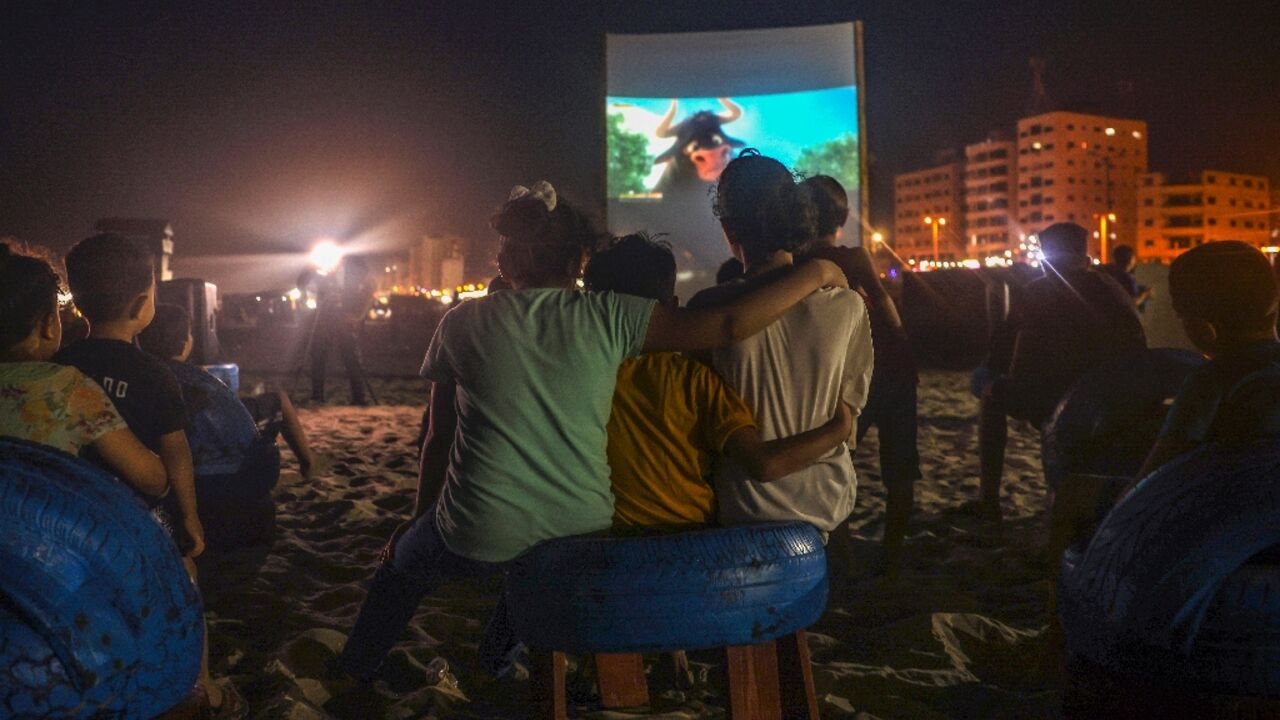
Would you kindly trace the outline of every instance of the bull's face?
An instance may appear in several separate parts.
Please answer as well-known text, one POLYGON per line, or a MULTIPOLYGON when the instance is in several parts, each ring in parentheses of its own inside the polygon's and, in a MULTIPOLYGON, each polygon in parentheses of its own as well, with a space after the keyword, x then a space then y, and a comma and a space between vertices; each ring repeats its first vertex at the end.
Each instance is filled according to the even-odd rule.
POLYGON ((689 142, 684 148, 683 152, 693 165, 699 178, 704 181, 716 181, 732 158, 732 148, 720 133, 715 132, 689 142))

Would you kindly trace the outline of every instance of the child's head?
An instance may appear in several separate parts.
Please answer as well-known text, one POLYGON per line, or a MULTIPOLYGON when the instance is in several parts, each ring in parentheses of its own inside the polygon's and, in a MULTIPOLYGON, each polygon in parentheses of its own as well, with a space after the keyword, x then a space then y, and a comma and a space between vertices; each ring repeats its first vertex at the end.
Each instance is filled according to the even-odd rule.
POLYGON ((748 266, 765 260, 777 251, 793 252, 815 237, 815 210, 807 192, 801 189, 790 171, 777 160, 760 155, 757 151, 749 149, 744 151, 724 169, 717 185, 713 208, 731 247, 748 266))
POLYGON ((154 314, 154 273, 151 256, 130 239, 104 232, 81 241, 68 252, 65 261, 68 283, 76 306, 89 322, 91 329, 96 324, 128 320, 135 332, 145 328, 154 314))
POLYGON ((675 297, 676 262, 670 245, 664 241, 656 240, 642 233, 638 233, 619 238, 607 249, 594 255, 586 267, 584 279, 587 290, 602 292, 610 291, 649 298, 664 304, 673 304, 675 297))
POLYGON ((580 276, 584 259, 593 252, 603 236, 589 216, 558 196, 548 183, 540 182, 530 191, 520 186, 513 190, 512 196, 491 218, 490 224, 502 237, 497 261, 502 275, 516 288, 539 287, 567 287, 580 276))
POLYGON ((193 342, 191 330, 191 317, 185 307, 173 304, 161 303, 156 305, 154 318, 149 326, 138 335, 138 343, 144 351, 156 357, 180 361, 185 361, 190 354, 193 342))
POLYGON ((7 244, 0 244, 0 354, 12 359, 47 360, 55 354, 60 344, 62 335, 57 296, 61 285, 58 276, 47 262, 41 259, 14 253, 7 244))
POLYGON ((1169 290, 1173 305, 1190 340, 1205 353, 1212 355, 1239 343, 1274 336, 1277 317, 1278 290, 1274 272, 1266 257, 1255 247, 1239 241, 1220 241, 1203 244, 1180 255, 1170 267, 1169 290))
POLYGON ((815 175, 804 180, 801 185, 808 193, 816 211, 816 234, 818 238, 838 238, 849 216, 848 195, 843 185, 829 175, 815 175))
POLYGON ((1046 262, 1053 266, 1060 268, 1088 263, 1088 231, 1077 223, 1061 222, 1049 226, 1039 233, 1040 246, 1046 262))
POLYGON ((1116 266, 1126 271, 1130 271, 1137 265, 1136 253, 1133 247, 1125 244, 1120 244, 1111 249, 1111 262, 1116 266))

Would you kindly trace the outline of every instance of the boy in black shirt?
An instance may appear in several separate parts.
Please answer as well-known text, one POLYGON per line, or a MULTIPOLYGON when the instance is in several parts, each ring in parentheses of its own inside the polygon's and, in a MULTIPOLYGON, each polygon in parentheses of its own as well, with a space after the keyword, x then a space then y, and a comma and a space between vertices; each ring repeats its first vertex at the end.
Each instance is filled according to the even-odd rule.
MULTIPOLYGON (((65 257, 67 278, 75 304, 89 323, 89 336, 61 350, 54 361, 75 367, 101 385, 136 436, 163 461, 172 488, 177 524, 175 537, 190 575, 195 579, 194 559, 204 551, 204 533, 197 511, 192 457, 185 433, 187 419, 180 387, 172 372, 160 362, 135 346, 135 337, 152 321, 155 311, 155 280, 151 257, 129 239, 114 234, 99 234, 77 243, 65 257)), ((205 653, 199 682, 211 706, 224 716, 233 704, 245 705, 233 688, 216 685, 207 673, 207 637, 205 653)))
POLYGON ((1174 307, 1191 342, 1211 359, 1189 376, 1177 394, 1157 441, 1138 476, 1139 480, 1181 454, 1210 441, 1244 441, 1276 432, 1265 420, 1273 413, 1272 394, 1258 389, 1273 387, 1280 376, 1280 344, 1276 331, 1280 294, 1270 262, 1258 249, 1241 241, 1221 241, 1203 244, 1179 256, 1170 267, 1169 288, 1174 307), (1250 381, 1261 381, 1261 385, 1248 385, 1250 381))

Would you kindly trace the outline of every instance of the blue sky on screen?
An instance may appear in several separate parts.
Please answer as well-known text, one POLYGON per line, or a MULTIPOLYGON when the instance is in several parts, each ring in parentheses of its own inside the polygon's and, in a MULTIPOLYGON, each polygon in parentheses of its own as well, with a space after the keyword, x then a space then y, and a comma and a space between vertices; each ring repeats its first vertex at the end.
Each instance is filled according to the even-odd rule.
MULTIPOLYGON (((728 98, 743 107, 743 117, 723 127, 726 133, 791 167, 801 150, 857 131, 856 87, 849 86, 812 91, 752 96, 733 96, 728 98)), ((656 156, 670 147, 672 139, 657 138, 653 132, 670 105, 670 98, 642 98, 608 97, 607 109, 610 114, 623 114, 623 129, 642 134, 649 139, 648 152, 656 156)), ((706 98, 680 98, 675 123, 699 110, 725 111, 716 97, 706 98)), ((646 183, 651 187, 661 175, 663 166, 659 165, 650 174, 646 183)))

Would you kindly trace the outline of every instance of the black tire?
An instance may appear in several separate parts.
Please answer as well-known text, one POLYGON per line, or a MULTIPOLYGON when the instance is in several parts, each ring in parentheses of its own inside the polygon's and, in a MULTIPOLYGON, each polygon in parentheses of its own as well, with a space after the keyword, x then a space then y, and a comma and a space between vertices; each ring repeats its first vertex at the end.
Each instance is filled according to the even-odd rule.
POLYGON ((1280 697, 1280 570, 1273 565, 1249 564, 1252 558, 1280 542, 1280 439, 1267 439, 1241 447, 1206 446, 1172 462, 1145 479, 1111 511, 1074 567, 1063 566, 1060 610, 1068 651, 1120 674, 1144 680, 1156 678, 1188 688, 1235 695, 1280 697))
POLYGON ((44 446, 3 438, 0 445, 0 638, 0 717, 99 717, 150 718, 173 707, 189 693, 199 670, 204 622, 199 597, 184 568, 173 541, 134 494, 115 479, 87 463, 44 446))
POLYGON ((517 561, 507 581, 511 615, 516 634, 529 646, 572 652, 654 652, 754 644, 792 633, 815 623, 825 609, 827 593, 826 557, 819 532, 809 524, 796 522, 735 527, 640 538, 570 538, 542 544, 517 561))
POLYGON ((1071 473, 1134 477, 1151 448, 1167 414, 1167 402, 1175 396, 1188 375, 1204 362, 1203 357, 1190 351, 1162 347, 1104 363, 1080 378, 1061 400, 1044 428, 1042 436, 1042 455, 1046 481, 1053 490, 1071 473))

